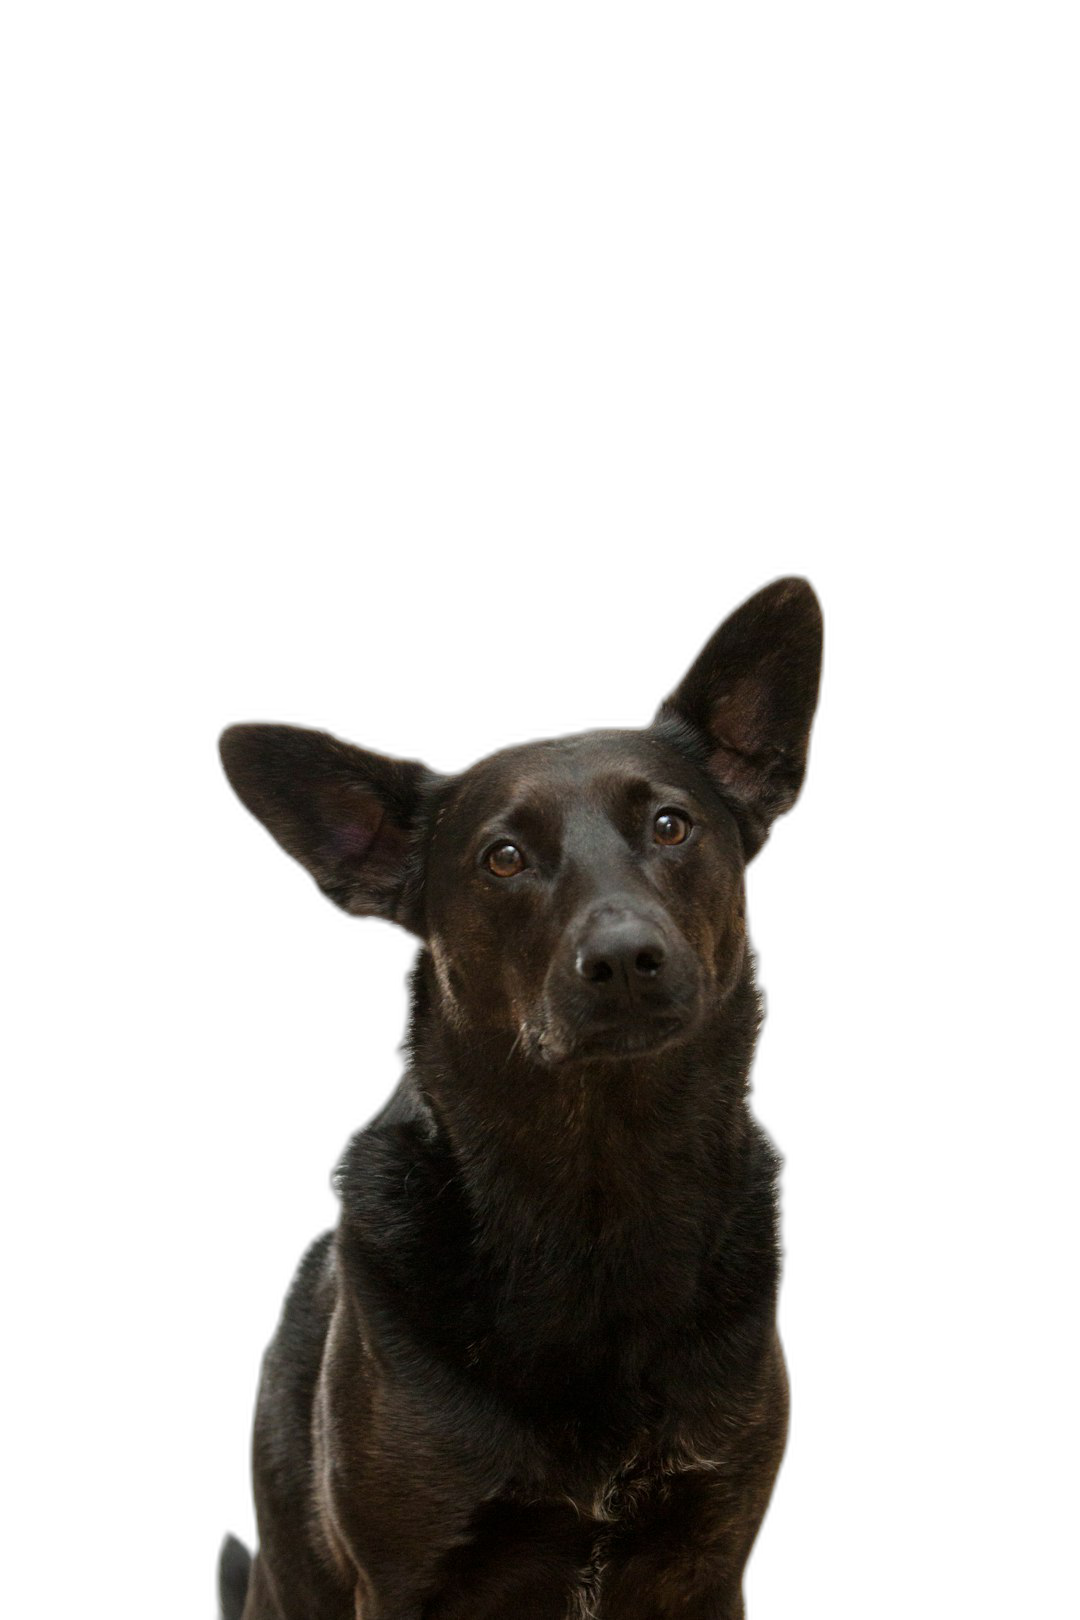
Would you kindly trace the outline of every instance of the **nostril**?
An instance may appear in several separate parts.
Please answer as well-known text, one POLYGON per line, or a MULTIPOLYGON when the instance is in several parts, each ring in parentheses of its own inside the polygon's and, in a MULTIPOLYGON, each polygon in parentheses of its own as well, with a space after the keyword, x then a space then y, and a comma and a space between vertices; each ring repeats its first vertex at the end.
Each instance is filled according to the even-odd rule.
POLYGON ((590 982, 597 983, 608 982, 613 976, 613 970, 611 964, 603 958, 583 954, 578 956, 577 965, 579 974, 590 982))
POLYGON ((575 965, 578 976, 597 987, 616 981, 628 990, 633 983, 658 977, 664 968, 665 950, 661 940, 646 934, 643 942, 641 931, 609 930, 604 937, 585 942, 576 952, 575 965))

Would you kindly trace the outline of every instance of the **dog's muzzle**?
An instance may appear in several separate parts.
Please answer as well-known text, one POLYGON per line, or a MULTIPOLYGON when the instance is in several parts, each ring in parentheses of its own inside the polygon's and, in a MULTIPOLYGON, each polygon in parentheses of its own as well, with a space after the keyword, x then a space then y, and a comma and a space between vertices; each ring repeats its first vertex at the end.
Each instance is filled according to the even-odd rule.
POLYGON ((536 1043, 539 1056, 552 1063, 579 1059, 627 1056, 660 1049, 688 1032, 695 1020, 700 1000, 702 974, 696 957, 683 937, 661 913, 641 907, 608 903, 594 909, 566 941, 549 973, 545 993, 547 1015, 536 1043))

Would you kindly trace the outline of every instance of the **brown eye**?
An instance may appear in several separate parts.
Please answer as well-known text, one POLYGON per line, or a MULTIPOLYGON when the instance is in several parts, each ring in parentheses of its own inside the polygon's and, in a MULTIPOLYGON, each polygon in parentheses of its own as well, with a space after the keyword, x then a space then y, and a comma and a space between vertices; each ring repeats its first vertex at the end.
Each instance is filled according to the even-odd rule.
POLYGON ((524 856, 518 847, 511 843, 506 842, 494 846, 486 855, 486 864, 491 872, 500 877, 513 877, 525 869, 526 863, 524 856))
POLYGON ((667 846, 682 844, 689 835, 692 825, 690 818, 680 811, 672 809, 664 809, 656 817, 654 823, 654 839, 656 843, 667 846))

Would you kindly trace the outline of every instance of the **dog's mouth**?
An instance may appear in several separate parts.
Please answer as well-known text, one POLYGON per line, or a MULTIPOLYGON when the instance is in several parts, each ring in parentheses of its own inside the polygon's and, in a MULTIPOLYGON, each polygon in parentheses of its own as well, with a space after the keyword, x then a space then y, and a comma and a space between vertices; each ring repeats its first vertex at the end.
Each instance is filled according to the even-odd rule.
POLYGON ((675 1043, 689 1032, 692 1021, 687 1015, 670 1013, 600 1022, 596 1021, 570 1029, 549 1025, 533 1034, 530 1043, 536 1056, 549 1066, 562 1066, 575 1062, 613 1060, 651 1054, 675 1043))

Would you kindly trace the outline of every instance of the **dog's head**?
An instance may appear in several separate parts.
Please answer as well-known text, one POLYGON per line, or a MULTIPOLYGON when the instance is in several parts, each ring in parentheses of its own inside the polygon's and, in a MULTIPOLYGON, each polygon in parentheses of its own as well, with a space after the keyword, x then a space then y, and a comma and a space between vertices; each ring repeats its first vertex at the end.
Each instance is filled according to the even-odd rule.
POLYGON ((430 949, 444 1014, 459 1030, 500 1031, 538 1061, 553 1064, 653 1051, 687 1036, 737 979, 744 959, 743 869, 766 838, 772 820, 794 803, 803 779, 820 669, 822 616, 807 582, 785 578, 757 593, 719 628, 650 726, 640 731, 597 732, 503 750, 454 777, 438 776, 419 764, 368 753, 322 733, 275 725, 239 725, 226 730, 220 743, 225 770, 239 797, 336 903, 351 913, 389 917, 418 934, 430 949))

